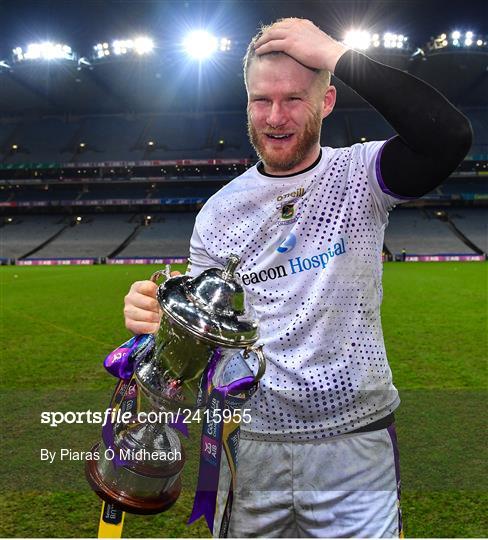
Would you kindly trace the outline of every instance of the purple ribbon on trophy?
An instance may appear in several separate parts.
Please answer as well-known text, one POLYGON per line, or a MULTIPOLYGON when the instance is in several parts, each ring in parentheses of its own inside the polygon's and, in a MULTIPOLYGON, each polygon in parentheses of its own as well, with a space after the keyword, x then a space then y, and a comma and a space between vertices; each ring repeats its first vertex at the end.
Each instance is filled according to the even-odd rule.
POLYGON ((254 377, 247 376, 232 382, 224 386, 212 387, 212 378, 217 364, 221 356, 221 351, 217 349, 210 360, 201 382, 201 388, 199 396, 204 394, 207 407, 201 437, 200 459, 198 479, 192 512, 187 524, 191 524, 202 516, 204 516, 210 531, 213 532, 218 487, 220 472, 220 466, 223 444, 222 438, 223 434, 223 411, 228 408, 227 396, 245 393, 242 403, 248 400, 258 387, 254 377), (202 388, 205 383, 207 388, 202 388))
POLYGON ((127 380, 131 378, 134 371, 136 361, 146 356, 152 349, 154 345, 154 337, 150 334, 144 334, 135 336, 111 352, 104 360, 104 367, 110 374, 120 379, 127 380))
MULTIPOLYGON (((116 403, 121 403, 121 412, 125 412, 124 409, 137 410, 134 406, 129 406, 130 402, 137 399, 137 386, 135 380, 132 378, 136 364, 153 351, 154 345, 154 336, 151 334, 141 334, 132 338, 108 354, 104 361, 104 367, 110 374, 120 379, 119 383, 116 387, 110 405, 111 409, 116 403)), ((122 460, 119 456, 114 444, 114 424, 112 415, 108 415, 108 420, 102 428, 102 439, 107 448, 114 450, 114 457, 112 461, 114 467, 127 466, 129 462, 122 460)), ((169 427, 176 429, 182 433, 185 437, 189 437, 188 428, 179 414, 173 422, 168 422, 169 427)))

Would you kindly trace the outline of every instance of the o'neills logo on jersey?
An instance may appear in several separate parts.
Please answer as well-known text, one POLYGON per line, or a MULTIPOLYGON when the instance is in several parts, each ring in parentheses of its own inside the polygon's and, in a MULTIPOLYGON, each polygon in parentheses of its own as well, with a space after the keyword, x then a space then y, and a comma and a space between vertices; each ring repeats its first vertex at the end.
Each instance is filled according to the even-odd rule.
POLYGON ((240 275, 242 282, 246 285, 254 284, 285 277, 291 275, 308 271, 319 268, 324 270, 332 259, 337 256, 343 255, 346 251, 346 246, 345 241, 342 237, 338 242, 333 245, 328 247, 327 250, 309 257, 297 257, 289 259, 286 264, 261 270, 257 272, 251 272, 240 275))
POLYGON ((305 188, 299 188, 295 191, 290 192, 292 193, 286 193, 283 195, 279 195, 276 198, 277 201, 284 201, 285 199, 289 199, 290 197, 294 199, 298 199, 298 197, 303 197, 304 194, 305 196, 305 188))
POLYGON ((305 191, 305 190, 302 186, 295 191, 281 195, 277 197, 277 201, 282 201, 287 198, 298 198, 304 195, 305 191))

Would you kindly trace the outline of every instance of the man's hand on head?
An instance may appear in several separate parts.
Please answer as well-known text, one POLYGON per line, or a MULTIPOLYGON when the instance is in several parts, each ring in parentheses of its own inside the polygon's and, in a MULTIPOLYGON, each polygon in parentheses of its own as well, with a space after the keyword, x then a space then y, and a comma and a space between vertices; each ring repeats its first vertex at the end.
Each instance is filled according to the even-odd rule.
POLYGON ((255 51, 258 56, 264 54, 272 52, 283 52, 309 68, 320 69, 325 69, 333 73, 338 60, 349 48, 333 39, 307 19, 287 18, 272 25, 257 41, 255 45, 255 51))

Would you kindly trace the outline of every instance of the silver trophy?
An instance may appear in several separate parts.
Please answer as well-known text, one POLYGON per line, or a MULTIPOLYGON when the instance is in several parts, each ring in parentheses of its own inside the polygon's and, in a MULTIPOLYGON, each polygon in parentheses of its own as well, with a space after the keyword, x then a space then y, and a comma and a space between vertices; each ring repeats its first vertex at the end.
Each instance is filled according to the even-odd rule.
MULTIPOLYGON (((140 403, 130 421, 118 421, 104 428, 102 440, 93 447, 91 454, 100 456, 86 462, 86 475, 91 486, 103 500, 131 513, 150 514, 165 511, 177 500, 181 490, 180 474, 184 464, 184 452, 176 430, 165 422, 169 413, 185 413, 205 407, 205 378, 210 377, 214 386, 226 385, 237 379, 248 377, 257 382, 265 372, 265 359, 260 347, 254 347, 259 335, 254 309, 246 304, 243 288, 234 273, 239 262, 237 255, 231 255, 224 269, 210 268, 195 278, 184 276, 169 278, 158 288, 157 298, 163 314, 160 327, 144 354, 139 354, 135 362, 134 370, 140 403), (141 411, 146 419, 158 417, 158 422, 140 422, 141 411)), ((156 282, 165 272, 154 273, 151 279, 156 282)))

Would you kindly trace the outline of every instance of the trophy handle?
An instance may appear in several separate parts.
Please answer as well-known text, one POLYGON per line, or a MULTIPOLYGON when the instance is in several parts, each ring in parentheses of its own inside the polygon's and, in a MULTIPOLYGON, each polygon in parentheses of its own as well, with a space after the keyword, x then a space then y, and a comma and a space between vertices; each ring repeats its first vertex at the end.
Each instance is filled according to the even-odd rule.
POLYGON ((167 264, 164 270, 162 269, 155 272, 151 275, 150 280, 155 283, 157 284, 157 283, 160 278, 164 278, 164 280, 166 280, 170 278, 170 266, 171 265, 167 264))
POLYGON ((248 358, 250 353, 255 353, 258 359, 258 370, 255 376, 255 382, 257 382, 261 379, 265 372, 266 368, 266 360, 264 355, 262 351, 263 346, 261 345, 254 348, 249 346, 244 350, 243 357, 244 359, 248 358))

